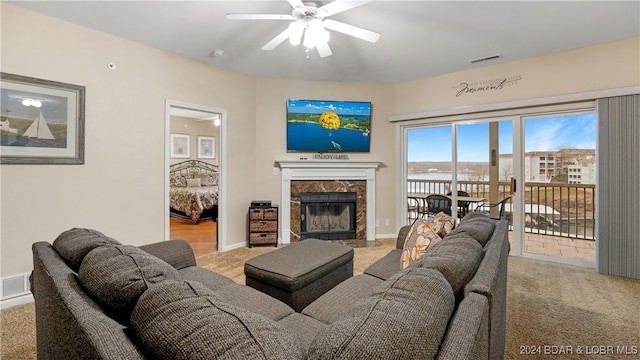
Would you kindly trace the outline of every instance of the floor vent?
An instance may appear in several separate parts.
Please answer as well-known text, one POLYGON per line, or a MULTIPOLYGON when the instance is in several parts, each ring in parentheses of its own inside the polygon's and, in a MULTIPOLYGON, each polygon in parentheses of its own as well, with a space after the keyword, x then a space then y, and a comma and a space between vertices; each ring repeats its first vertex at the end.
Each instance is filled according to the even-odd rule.
POLYGON ((19 296, 25 295, 30 293, 29 277, 30 273, 25 273, 2 278, 2 285, 0 288, 0 300, 3 300, 19 296))

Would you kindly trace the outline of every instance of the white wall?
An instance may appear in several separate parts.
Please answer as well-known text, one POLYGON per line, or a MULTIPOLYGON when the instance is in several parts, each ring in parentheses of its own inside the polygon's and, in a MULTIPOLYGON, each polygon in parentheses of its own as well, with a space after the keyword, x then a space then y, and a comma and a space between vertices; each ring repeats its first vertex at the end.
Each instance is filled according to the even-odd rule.
POLYGON ((379 234, 395 232, 396 156, 395 125, 386 121, 390 115, 425 111, 640 84, 640 38, 552 55, 393 85, 255 79, 34 13, 2 2, 1 71, 10 73, 86 86, 86 156, 84 165, 0 165, 0 241, 1 277, 26 272, 32 269, 31 244, 36 241, 53 241, 59 233, 72 227, 95 228, 128 244, 141 244, 164 240, 165 100, 170 100, 222 109, 228 113, 226 125, 228 172, 228 245, 241 244, 246 240, 246 214, 250 199, 280 199, 280 175, 273 175, 274 159, 300 156, 285 153, 285 103, 287 98, 372 101, 373 105, 371 154, 350 155, 351 159, 381 160, 384 164, 378 172, 376 217, 380 220, 379 234), (462 81, 475 82, 511 75, 523 75, 519 83, 502 91, 456 97, 452 89, 462 81), (115 72, 106 68, 109 61, 118 64, 115 72), (391 226, 383 226, 386 218, 390 218, 391 226))
POLYGON ((469 70, 396 84, 396 114, 405 114, 448 109, 464 110, 467 106, 492 104, 527 99, 537 98, 640 85, 640 38, 633 38, 614 42, 496 65, 474 68, 470 65, 469 70), (494 79, 521 77, 518 81, 497 90, 482 91, 457 95, 461 83, 485 83, 494 79))
POLYGON ((32 267, 31 244, 37 241, 53 241, 59 233, 73 227, 95 228, 127 244, 141 244, 164 240, 165 104, 167 99, 227 110, 227 150, 233 166, 228 176, 229 217, 228 228, 230 244, 244 242, 246 205, 254 196, 255 176, 246 176, 245 170, 254 173, 255 135, 255 79, 220 69, 166 52, 67 23, 16 7, 2 2, 1 67, 2 72, 86 86, 85 165, 1 165, 1 174, 1 276, 7 276, 30 271, 32 267), (110 70, 106 65, 111 62, 117 63, 117 70, 110 70))
POLYGON ((395 157, 395 139, 394 126, 386 120, 393 114, 395 101, 393 93, 393 86, 365 83, 319 82, 269 79, 258 79, 257 83, 256 100, 256 135, 256 150, 255 173, 261 179, 256 184, 256 197, 260 199, 270 199, 275 203, 279 203, 281 192, 281 175, 272 175, 275 159, 298 159, 302 157, 311 158, 311 154, 286 152, 286 99, 368 101, 372 102, 371 137, 371 153, 349 154, 349 160, 375 160, 383 162, 376 174, 376 218, 380 220, 380 225, 376 230, 377 234, 394 234, 396 230, 395 223, 395 157), (389 219, 389 225, 385 226, 385 219, 389 219))

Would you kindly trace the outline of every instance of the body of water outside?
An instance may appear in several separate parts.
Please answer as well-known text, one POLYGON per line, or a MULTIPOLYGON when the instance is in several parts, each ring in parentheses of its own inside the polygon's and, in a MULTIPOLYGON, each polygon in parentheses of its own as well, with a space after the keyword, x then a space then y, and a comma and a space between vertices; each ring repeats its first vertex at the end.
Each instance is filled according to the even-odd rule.
MULTIPOLYGON (((420 189, 414 188, 412 180, 427 180, 446 181, 450 181, 454 178, 451 172, 430 172, 426 173, 416 173, 408 174, 408 180, 407 184, 409 193, 416 192, 425 192, 420 189)), ((489 176, 487 175, 480 179, 478 179, 476 174, 472 172, 458 172, 458 181, 482 181, 489 182, 489 176)), ((439 183, 430 184, 429 193, 440 194, 445 194, 450 191, 449 184, 439 183)))

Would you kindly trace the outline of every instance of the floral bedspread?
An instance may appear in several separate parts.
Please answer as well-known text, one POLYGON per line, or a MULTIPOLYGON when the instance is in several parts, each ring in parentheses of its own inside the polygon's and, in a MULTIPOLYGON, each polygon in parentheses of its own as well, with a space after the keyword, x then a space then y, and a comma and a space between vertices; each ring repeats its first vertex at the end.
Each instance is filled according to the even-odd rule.
POLYGON ((203 211, 212 208, 218 204, 218 186, 187 187, 172 187, 170 189, 170 204, 171 208, 184 212, 194 223, 198 221, 203 211))

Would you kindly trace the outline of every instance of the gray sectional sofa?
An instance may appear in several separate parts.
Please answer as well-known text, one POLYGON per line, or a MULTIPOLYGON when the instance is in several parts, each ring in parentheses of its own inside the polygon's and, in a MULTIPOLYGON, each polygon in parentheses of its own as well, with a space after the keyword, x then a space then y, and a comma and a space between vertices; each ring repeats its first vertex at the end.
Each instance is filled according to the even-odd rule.
POLYGON ((190 247, 186 242, 174 240, 138 247, 124 245, 94 230, 72 229, 61 234, 53 243, 41 242, 33 244, 34 265, 32 288, 36 304, 37 352, 40 359, 350 359, 502 359, 504 355, 506 303, 506 268, 509 249, 506 220, 495 223, 482 214, 468 214, 456 229, 404 270, 400 270, 400 257, 408 227, 401 228, 395 249, 360 274, 347 279, 298 312, 281 302, 247 286, 237 284, 220 274, 198 267, 190 247))

